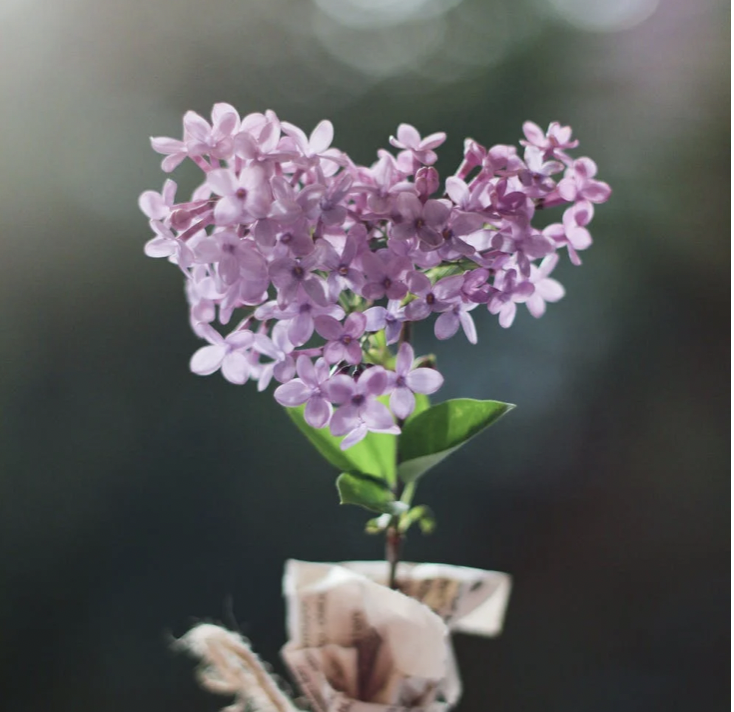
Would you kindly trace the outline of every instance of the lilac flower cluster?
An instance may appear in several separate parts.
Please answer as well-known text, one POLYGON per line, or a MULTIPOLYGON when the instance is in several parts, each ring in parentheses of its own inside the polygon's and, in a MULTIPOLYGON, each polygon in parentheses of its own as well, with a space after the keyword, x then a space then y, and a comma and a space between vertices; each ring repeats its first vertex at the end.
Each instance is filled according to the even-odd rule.
POLYGON ((138 202, 156 236, 144 246, 147 256, 168 258, 185 273, 191 324, 196 334, 208 342, 191 359, 191 371, 202 376, 218 371, 235 385, 255 380, 262 391, 274 379, 281 384, 275 391, 276 401, 289 408, 305 404, 305 418, 314 428, 328 427, 346 449, 370 432, 394 433, 415 408, 415 394, 431 394, 440 388, 444 379, 432 364, 416 362, 409 341, 410 325, 435 315, 434 332, 438 339, 449 339, 461 329, 471 344, 478 340, 471 311, 483 305, 508 328, 522 302, 536 318, 564 295, 564 287, 550 276, 564 248, 573 264, 581 264, 578 254, 592 243, 587 227, 597 204, 609 199, 610 186, 595 179, 596 166, 590 158, 571 158, 566 151, 577 146, 569 128, 553 122, 546 133, 530 121, 525 123, 522 155, 514 146, 498 145, 488 149, 467 138, 461 166, 442 186, 435 164, 444 132, 422 138, 414 127, 402 123, 390 143, 397 151, 380 150, 373 166, 360 166, 332 145, 333 127, 329 121, 320 122, 309 136, 271 111, 241 117, 232 106, 222 103, 213 106, 211 123, 192 111, 184 115, 184 139, 152 138, 152 148, 165 156, 161 167, 168 173, 188 157, 204 172, 204 181, 188 201, 176 202, 177 183, 167 180, 161 193, 145 191, 138 202), (536 210, 565 206, 561 221, 539 230, 531 224, 536 210), (242 319, 225 337, 212 324, 228 325, 236 310, 242 319))

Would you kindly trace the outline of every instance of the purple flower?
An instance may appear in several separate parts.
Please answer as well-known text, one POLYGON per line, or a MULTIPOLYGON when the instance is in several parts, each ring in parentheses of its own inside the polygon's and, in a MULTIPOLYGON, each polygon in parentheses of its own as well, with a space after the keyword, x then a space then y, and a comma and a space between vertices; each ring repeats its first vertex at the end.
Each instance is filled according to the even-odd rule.
POLYGON ((231 169, 221 168, 210 171, 207 175, 207 184, 215 194, 221 196, 214 209, 214 217, 217 224, 225 226, 251 222, 255 219, 267 217, 269 212, 272 199, 271 191, 263 170, 259 165, 244 167, 238 176, 231 169))
POLYGON ((578 147, 578 140, 571 140, 572 129, 568 126, 561 126, 559 122, 552 122, 549 126, 548 131, 544 134, 541 128, 536 124, 527 120, 523 125, 523 131, 527 140, 521 140, 520 145, 531 146, 541 150, 543 154, 543 160, 549 160, 555 158, 559 158, 565 161, 571 161, 563 150, 578 147))
POLYGON ((386 151, 378 151, 379 160, 370 169, 360 171, 358 175, 362 181, 357 187, 367 193, 366 205, 373 216, 386 216, 391 213, 395 199, 400 193, 405 191, 414 192, 415 188, 414 184, 404 179, 395 159, 391 154, 386 151))
POLYGON ((398 156, 380 148, 372 166, 359 166, 332 145, 333 125, 322 120, 309 136, 271 111, 240 117, 232 105, 215 104, 209 121, 190 111, 184 116, 183 139, 152 138, 153 149, 164 154, 163 168, 170 171, 187 157, 203 172, 202 182, 189 199, 176 203, 176 183, 166 180, 161 193, 146 191, 138 199, 155 235, 145 245, 146 255, 168 258, 185 273, 190 322, 195 332, 209 342, 192 356, 191 368, 202 375, 219 370, 233 383, 256 380, 261 391, 274 378, 282 383, 275 398, 286 405, 305 405, 307 422, 345 437, 342 447, 349 447, 370 432, 398 432, 392 415, 377 397, 391 395, 394 412, 401 420, 414 410, 415 393, 429 393, 439 387, 442 376, 429 369, 412 369, 413 349, 399 346, 394 373, 384 371, 399 340, 406 321, 419 321, 435 313, 434 333, 439 340, 448 339, 462 328, 471 344, 478 340, 471 312, 481 302, 507 328, 514 320, 518 303, 526 303, 533 317, 543 315, 547 303, 563 297, 563 287, 549 276, 559 260, 555 251, 567 247, 571 263, 580 264, 579 252, 592 244, 588 228, 596 204, 609 198, 609 185, 595 179, 596 165, 588 158, 573 159, 564 152, 577 146, 569 128, 553 122, 545 134, 534 123, 525 123, 522 156, 513 146, 496 145, 488 149, 467 138, 463 160, 454 177, 445 180, 446 195, 433 200, 443 182, 434 166, 443 132, 422 138, 414 127, 402 123, 390 141, 398 156), (562 207, 563 217, 541 231, 533 225, 538 210, 562 207), (210 325, 227 323, 244 307, 249 316, 226 338, 210 325), (343 365, 360 377, 328 376, 332 364, 343 365), (363 352, 362 342, 370 344, 369 357, 363 352), (320 339, 307 348, 316 330, 320 339))
POLYGON ((576 252, 588 248, 592 243, 591 235, 585 226, 591 221, 594 213, 594 207, 590 202, 580 201, 567 209, 563 216, 563 224, 554 223, 544 229, 543 234, 561 244, 566 246, 568 250, 570 261, 577 266, 581 264, 581 259, 576 252))
POLYGON ((441 279, 434 286, 424 274, 417 272, 413 272, 409 280, 410 291, 418 297, 406 306, 406 317, 412 321, 418 321, 426 318, 433 312, 442 312, 450 308, 452 301, 458 297, 464 281, 463 275, 455 275, 441 279))
POLYGON ((389 299, 402 299, 408 292, 408 288, 402 280, 403 275, 411 268, 411 263, 407 258, 395 255, 387 250, 382 250, 375 252, 366 252, 362 258, 362 265, 368 281, 363 287, 362 296, 371 301, 385 296, 389 299))
POLYGON ((139 198, 138 203, 141 210, 148 218, 155 220, 164 221, 171 216, 172 209, 174 205, 177 184, 171 180, 166 180, 163 188, 160 194, 151 190, 143 192, 139 198))
POLYGON ((274 360, 270 363, 263 365, 258 382, 258 390, 262 391, 268 386, 273 376, 278 381, 282 383, 292 379, 296 371, 295 363, 292 353, 295 345, 288 339, 287 330, 287 324, 280 322, 274 326, 270 338, 264 334, 260 333, 254 335, 254 349, 260 353, 274 360))
POLYGON ((602 203, 608 200, 612 190, 607 183, 593 179, 597 172, 597 167, 594 161, 588 158, 581 158, 573 161, 572 165, 567 169, 564 178, 558 183, 558 192, 563 199, 570 202, 584 200, 594 203, 602 203))
POLYGON ((398 195, 396 205, 400 216, 391 229, 390 237, 396 240, 403 241, 418 238, 421 243, 421 247, 427 250, 435 249, 443 244, 442 229, 449 217, 451 210, 447 203, 437 200, 427 200, 424 205, 413 193, 403 192, 398 195))
POLYGON ((341 162, 341 153, 335 149, 330 149, 334 134, 333 124, 327 120, 322 120, 314 129, 309 137, 298 127, 287 122, 282 122, 281 126, 284 133, 288 135, 287 139, 281 142, 281 148, 298 151, 301 157, 294 159, 294 163, 301 165, 305 168, 314 167, 319 167, 326 176, 333 175, 338 169, 341 162))
POLYGON ((340 406, 334 413, 330 422, 330 430, 333 436, 346 436, 339 446, 345 450, 363 439, 369 431, 396 435, 400 433, 400 428, 396 425, 388 408, 376 398, 386 391, 388 384, 388 375, 384 369, 376 366, 365 370, 357 380, 345 375, 335 375, 324 386, 330 401, 340 406))
POLYGON ((517 272, 513 269, 498 274, 494 285, 499 291, 493 296, 488 305, 489 312, 493 314, 499 314, 499 323, 504 328, 509 328, 513 323, 516 313, 516 303, 526 302, 534 292, 534 285, 528 281, 517 281, 517 272))
POLYGON ((151 137, 150 140, 153 150, 166 156, 161 163, 161 167, 163 171, 168 173, 172 171, 189 156, 186 146, 183 141, 167 137, 151 137))
POLYGON ((327 363, 334 364, 344 361, 353 365, 359 364, 362 359, 362 348, 359 340, 365 330, 367 320, 364 314, 360 312, 354 312, 346 318, 343 325, 337 319, 324 315, 316 317, 314 321, 316 330, 327 342, 324 348, 324 357, 327 363))
POLYGON ((241 130, 234 138, 235 152, 237 156, 258 163, 268 170, 268 175, 272 174, 273 167, 278 161, 291 160, 298 154, 280 151, 278 147, 281 135, 281 125, 276 113, 268 109, 265 114, 253 113, 243 118, 241 125, 241 130))
POLYGON ((320 262, 320 255, 317 250, 304 257, 276 259, 269 267, 269 273, 274 285, 278 290, 278 303, 284 307, 293 301, 300 286, 317 304, 326 304, 326 289, 323 279, 311 273, 320 262))
POLYGON ((239 114, 234 107, 225 103, 217 103, 212 110, 212 126, 197 113, 190 111, 186 113, 183 120, 185 132, 185 142, 189 157, 208 155, 216 159, 227 159, 231 157, 234 151, 234 145, 233 134, 238 131, 240 122, 239 114))
POLYGON ((306 403, 304 414, 306 422, 314 428, 322 428, 328 423, 332 413, 332 406, 322 392, 323 384, 330 379, 329 367, 324 359, 318 359, 314 365, 310 358, 306 356, 299 356, 296 365, 298 377, 278 387, 273 394, 279 404, 285 407, 294 407, 306 403))
POLYGON ((400 300, 389 300, 387 308, 380 306, 371 307, 364 312, 367 321, 365 330, 369 332, 374 332, 385 329, 386 343, 389 345, 397 342, 401 333, 403 322, 407 320, 405 313, 405 308, 400 306, 400 300))
POLYGON ((476 345, 478 339, 475 325, 471 316, 468 312, 477 307, 477 303, 460 301, 453 304, 450 309, 441 314, 437 319, 434 326, 434 335, 440 340, 447 340, 457 333, 459 326, 461 326, 469 342, 476 345))
POLYGON ((492 288, 487 282, 489 275, 489 270, 481 268, 468 271, 464 274, 464 282, 461 289, 462 300, 478 303, 488 303, 492 293, 492 288))
POLYGON ((330 271, 327 281, 330 298, 336 300, 341 292, 346 289, 350 289, 355 293, 360 293, 364 284, 364 275, 351 265, 360 251, 361 244, 366 246, 366 230, 360 223, 351 228, 345 242, 340 256, 330 243, 324 241, 322 249, 322 265, 330 271))
MULTIPOLYGON (((241 270, 254 267, 256 265, 262 267, 262 276, 267 277, 267 273, 264 269, 264 262, 258 253, 254 251, 248 242, 240 238, 233 232, 228 230, 213 233, 210 237, 199 242, 196 248, 196 255, 199 261, 218 264, 218 272, 223 282, 228 285, 232 285, 240 278, 241 270)), ((267 281, 259 287, 258 296, 267 288, 267 281)))
POLYGON ((330 187, 324 188, 318 201, 316 214, 310 217, 318 217, 318 219, 323 225, 330 226, 342 225, 347 217, 347 208, 342 202, 352 186, 352 177, 343 172, 330 187))
POLYGON ((312 336, 314 329, 314 318, 324 315, 339 319, 344 319, 344 311, 340 306, 333 304, 322 304, 315 301, 301 288, 291 303, 283 309, 276 309, 272 312, 274 317, 282 321, 278 322, 287 328, 288 339, 296 346, 300 346, 306 343, 312 336))
POLYGON ((537 148, 530 146, 524 152, 524 163, 517 158, 518 167, 516 176, 524 188, 523 193, 532 198, 540 198, 545 196, 556 187, 556 182, 551 176, 564 171, 564 165, 558 161, 545 161, 542 152, 537 148))
POLYGON ((525 304, 532 316, 539 319, 546 311, 546 302, 558 302, 565 294, 565 289, 559 282, 549 277, 560 259, 556 253, 546 257, 537 268, 534 264, 531 268, 530 281, 536 289, 525 304))
POLYGON ((406 124, 400 124, 397 131, 397 138, 390 136, 389 140, 391 145, 397 148, 403 149, 409 152, 415 164, 421 165, 433 165, 437 159, 437 155, 433 150, 446 141, 446 134, 443 132, 434 133, 422 139, 418 131, 412 125, 406 124))
POLYGON ((444 379, 439 372, 431 368, 413 368, 414 356, 413 348, 407 343, 402 343, 397 355, 394 374, 390 374, 393 387, 393 391, 390 397, 390 407, 392 411, 399 419, 404 420, 412 413, 415 407, 415 401, 414 392, 428 395, 434 393, 443 385, 444 379))
POLYGON ((209 375, 220 369, 224 378, 234 384, 244 384, 250 376, 250 364, 247 358, 247 354, 254 342, 254 335, 249 330, 236 330, 224 338, 208 324, 199 324, 196 329, 197 333, 208 341, 211 345, 202 347, 194 353, 190 361, 190 370, 197 375, 209 375))
POLYGON ((166 257, 175 264, 184 269, 190 266, 194 263, 194 254, 184 241, 174 235, 172 231, 162 223, 156 220, 151 220, 150 225, 157 234, 157 237, 151 239, 145 244, 144 251, 147 256, 155 258, 166 257))
POLYGON ((529 277, 531 261, 546 256, 554 251, 553 241, 545 234, 531 227, 530 222, 523 218, 510 222, 493 236, 491 243, 495 250, 508 254, 514 254, 520 273, 524 276, 529 277))

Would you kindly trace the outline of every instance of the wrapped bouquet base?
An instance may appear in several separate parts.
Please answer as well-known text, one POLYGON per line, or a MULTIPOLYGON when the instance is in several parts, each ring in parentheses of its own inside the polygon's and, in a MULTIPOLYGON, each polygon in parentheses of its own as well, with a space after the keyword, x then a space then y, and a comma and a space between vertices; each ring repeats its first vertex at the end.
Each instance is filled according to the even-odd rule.
MULTIPOLYGON (((430 398, 445 383, 433 354, 417 355, 411 342, 416 325, 429 319, 440 342, 462 333, 471 345, 479 340, 472 312, 485 307, 505 329, 513 324, 520 304, 537 318, 566 292, 552 274, 564 251, 575 266, 592 241, 588 228, 597 205, 608 201, 611 187, 597 178, 594 160, 568 154, 579 145, 569 127, 553 121, 545 132, 532 122, 524 122, 521 149, 500 143, 488 148, 467 137, 456 173, 442 179, 434 165, 446 136, 442 131, 422 137, 415 127, 403 123, 373 165, 359 165, 333 145, 334 126, 325 119, 309 134, 270 111, 242 116, 233 106, 220 102, 212 108, 211 122, 191 111, 184 116, 182 140, 158 136, 151 140, 167 173, 188 159, 202 171, 202 182, 189 198, 177 199, 177 184, 167 179, 161 192, 144 191, 139 202, 155 236, 145 244, 146 255, 172 261, 184 275, 192 329, 205 343, 191 356, 190 370, 203 377, 218 372, 233 385, 255 382, 260 392, 276 381, 274 397, 312 444, 339 473, 336 483, 341 503, 360 506, 374 514, 365 530, 386 535, 386 563, 352 562, 339 565, 288 562, 285 578, 289 639, 282 654, 312 707, 319 712, 353 712, 450 709, 462 693, 449 636, 452 630, 489 635, 499 634, 511 583, 507 575, 441 565, 399 565, 402 542, 412 525, 429 534, 436 522, 428 505, 413 502, 420 479, 515 406, 498 401, 460 398, 432 404, 430 398), (538 212, 562 209, 559 223, 543 217, 544 228, 533 224, 538 212)), ((212 689, 236 695, 234 710, 287 711, 294 708, 241 637, 206 625, 193 630, 182 642, 207 660, 204 682, 212 689)))
MULTIPOLYGON (((292 560, 286 563, 284 589, 287 605, 288 641, 281 653, 302 693, 317 712, 443 712, 455 706, 461 696, 461 685, 450 639, 452 630, 494 637, 501 632, 511 586, 511 577, 503 573, 437 564, 401 564, 397 590, 388 589, 385 562, 347 562, 340 564, 312 563, 292 560)), ((185 646, 203 658, 206 664, 202 677, 205 686, 214 691, 237 695, 237 701, 232 710, 246 710, 248 704, 257 704, 257 709, 278 712, 296 709, 243 639, 217 626, 205 625, 195 628, 181 640, 185 646)))

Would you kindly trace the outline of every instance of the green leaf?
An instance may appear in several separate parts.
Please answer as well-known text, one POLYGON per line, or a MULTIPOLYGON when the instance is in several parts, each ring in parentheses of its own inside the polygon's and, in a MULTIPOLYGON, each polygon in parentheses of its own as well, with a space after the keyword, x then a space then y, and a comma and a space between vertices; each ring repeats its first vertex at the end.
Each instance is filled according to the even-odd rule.
POLYGON ((341 450, 340 445, 343 438, 332 436, 328 428, 316 429, 309 425, 305 420, 304 414, 305 406, 285 409, 290 418, 327 461, 339 469, 345 471, 356 471, 380 477, 392 485, 396 478, 396 458, 397 436, 384 434, 370 433, 360 442, 346 450, 341 450))
POLYGON ((407 510, 406 504, 396 501, 392 491, 383 480, 372 476, 357 472, 345 472, 338 477, 336 482, 342 504, 352 504, 361 506, 369 510, 383 514, 397 515, 407 510))
POLYGON ((401 533, 406 533, 413 524, 418 523, 423 534, 431 534, 435 528, 436 524, 435 518, 431 509, 423 504, 412 508, 401 516, 398 528, 401 533))
POLYGON ((405 424, 399 440, 400 463, 398 467, 398 474, 401 480, 406 483, 414 482, 428 470, 437 464, 516 406, 496 401, 482 401, 470 399, 456 399, 443 402, 424 411, 405 424))
POLYGON ((392 520, 392 516, 388 514, 383 514, 378 517, 368 520, 365 526, 365 533, 372 535, 383 533, 387 528, 392 520))
POLYGON ((415 407, 411 415, 407 418, 406 423, 410 422, 413 419, 418 415, 431 407, 429 398, 426 394, 415 393, 415 407))

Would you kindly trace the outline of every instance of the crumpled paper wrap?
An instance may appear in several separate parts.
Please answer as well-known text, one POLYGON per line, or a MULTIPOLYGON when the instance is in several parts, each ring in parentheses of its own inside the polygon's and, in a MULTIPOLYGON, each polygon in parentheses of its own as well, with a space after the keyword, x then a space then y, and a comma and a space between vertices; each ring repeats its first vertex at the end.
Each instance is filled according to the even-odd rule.
MULTIPOLYGON (((447 712, 458 702, 462 690, 450 638, 451 630, 493 637, 501 632, 512 581, 507 574, 448 565, 400 563, 398 582, 400 592, 386 587, 387 565, 384 561, 329 564, 288 560, 283 581, 289 640, 281 654, 314 712, 447 712)), ((201 659, 200 679, 204 687, 214 692, 233 695, 235 700, 224 712, 299 712, 267 666, 260 661, 244 638, 216 625, 200 624, 176 642, 178 647, 188 650, 201 659)))
POLYGON ((282 656, 316 712, 445 712, 457 703, 461 693, 461 685, 450 639, 451 630, 490 636, 498 635, 501 631, 512 580, 507 574, 439 564, 400 564, 398 583, 400 592, 386 588, 387 565, 383 562, 347 562, 336 565, 289 560, 286 565, 284 580, 289 641, 282 650, 282 656))

